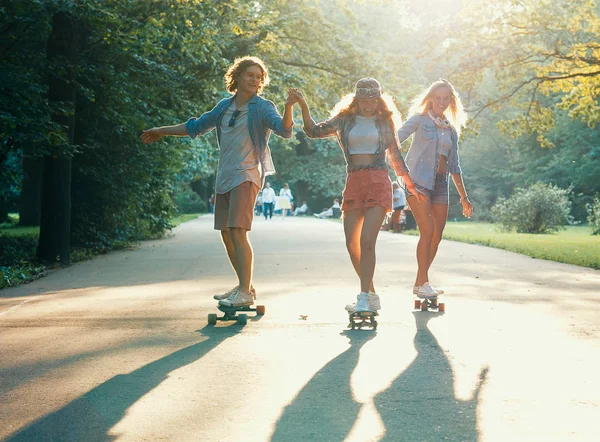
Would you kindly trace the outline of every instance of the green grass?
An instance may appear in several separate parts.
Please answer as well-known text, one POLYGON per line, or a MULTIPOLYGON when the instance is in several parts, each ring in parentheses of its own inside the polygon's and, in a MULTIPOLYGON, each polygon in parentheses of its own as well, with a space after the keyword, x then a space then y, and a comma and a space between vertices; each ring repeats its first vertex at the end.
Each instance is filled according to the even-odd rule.
POLYGON ((174 228, 175 227, 185 222, 195 219, 202 214, 198 213, 194 214, 184 214, 177 216, 170 221, 174 228))
MULTIPOLYGON (((488 246, 507 250, 536 258, 600 269, 600 235, 591 235, 592 229, 584 226, 571 226, 555 234, 524 234, 511 232, 509 233, 500 231, 495 225, 487 223, 465 222, 448 222, 443 235, 445 239, 488 246)), ((414 235, 419 235, 417 230, 403 233, 414 235)))
POLYGON ((0 223, 0 235, 11 236, 11 237, 18 236, 39 236, 39 227, 20 227, 17 225, 19 221, 19 215, 15 213, 10 213, 9 216, 10 222, 4 223, 0 223))

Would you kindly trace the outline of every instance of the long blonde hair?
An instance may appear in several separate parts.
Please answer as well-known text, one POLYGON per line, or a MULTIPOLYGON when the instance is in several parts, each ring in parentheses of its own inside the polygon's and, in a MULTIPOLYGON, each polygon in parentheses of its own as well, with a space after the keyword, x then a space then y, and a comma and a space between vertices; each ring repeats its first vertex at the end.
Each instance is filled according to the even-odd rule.
POLYGON ((466 124, 468 117, 461 101, 459 95, 450 82, 444 79, 439 79, 433 83, 420 94, 412 100, 409 115, 425 114, 432 109, 431 97, 436 90, 443 87, 447 88, 450 92, 451 98, 450 103, 448 107, 449 111, 449 115, 445 115, 448 120, 456 130, 459 136, 462 129, 466 124))
MULTIPOLYGON (((394 133, 402 126, 402 120, 401 115, 394 102, 392 96, 386 93, 382 93, 378 98, 377 114, 376 115, 377 119, 388 120, 394 133)), ((333 108, 330 113, 330 117, 332 118, 338 115, 356 115, 358 111, 358 99, 355 95, 355 93, 349 93, 340 99, 340 100, 333 108)))

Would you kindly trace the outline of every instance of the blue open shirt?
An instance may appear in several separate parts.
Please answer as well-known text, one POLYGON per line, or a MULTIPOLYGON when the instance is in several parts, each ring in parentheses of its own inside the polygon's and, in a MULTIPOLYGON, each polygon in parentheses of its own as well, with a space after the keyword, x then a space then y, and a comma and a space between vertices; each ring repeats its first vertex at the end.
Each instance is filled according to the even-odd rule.
MULTIPOLYGON (((292 128, 284 128, 283 120, 274 103, 255 94, 248 102, 248 125, 250 138, 257 152, 262 168, 262 177, 274 174, 275 169, 268 143, 271 131, 284 138, 292 138, 292 128)), ((186 131, 191 138, 208 133, 216 128, 218 141, 220 144, 220 124, 226 110, 232 103, 236 96, 233 96, 222 100, 211 110, 196 118, 191 118, 185 123, 186 131)))
MULTIPOLYGON (((397 132, 400 143, 404 142, 411 134, 415 134, 408 152, 405 159, 405 162, 409 170, 409 175, 414 183, 430 190, 434 190, 435 184, 435 178, 438 165, 440 146, 439 134, 434 122, 426 115, 417 114, 410 117, 397 132)), ((449 153, 448 160, 448 172, 451 174, 462 174, 461 170, 458 151, 458 136, 455 129, 451 128, 452 147, 449 153)))

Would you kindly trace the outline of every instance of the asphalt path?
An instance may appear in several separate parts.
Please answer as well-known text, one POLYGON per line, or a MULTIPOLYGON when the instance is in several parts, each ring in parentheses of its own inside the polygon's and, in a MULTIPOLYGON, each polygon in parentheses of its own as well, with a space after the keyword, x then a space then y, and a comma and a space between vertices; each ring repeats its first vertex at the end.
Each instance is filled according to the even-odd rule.
POLYGON ((116 252, 57 271, 33 283, 0 292, 0 440, 15 441, 428 441, 600 441, 600 271, 534 259, 493 248, 443 241, 430 276, 433 284, 445 290, 446 313, 414 311, 411 290, 414 281, 416 237, 381 232, 377 247, 376 287, 383 303, 377 331, 349 331, 344 305, 355 300, 359 285, 346 252, 341 223, 311 218, 256 219, 251 237, 256 256, 254 285, 267 314, 250 318, 245 327, 231 322, 209 326, 206 315, 217 312, 212 296, 235 286, 234 276, 209 215, 177 227, 168 239, 143 243, 130 250, 116 252))

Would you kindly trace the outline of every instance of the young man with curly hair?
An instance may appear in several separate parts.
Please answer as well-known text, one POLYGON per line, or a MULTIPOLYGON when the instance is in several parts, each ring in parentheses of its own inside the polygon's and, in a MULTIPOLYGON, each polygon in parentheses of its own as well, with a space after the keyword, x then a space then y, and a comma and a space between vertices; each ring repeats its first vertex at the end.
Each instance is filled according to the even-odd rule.
POLYGON ((252 224, 256 197, 266 177, 275 173, 268 141, 272 131, 284 138, 290 138, 292 134, 293 118, 292 109, 295 99, 289 95, 285 105, 285 111, 282 118, 273 103, 259 95, 269 82, 268 71, 263 61, 256 57, 244 57, 235 60, 225 75, 226 90, 233 95, 222 100, 211 110, 196 118, 190 118, 187 122, 172 126, 155 127, 144 131, 140 139, 146 144, 154 142, 165 136, 189 136, 193 138, 216 129, 220 152, 215 188, 215 204, 214 229, 219 230, 229 258, 238 279, 238 285, 225 293, 213 296, 223 306, 240 306, 253 305, 256 294, 252 286, 253 261, 254 255, 248 236, 252 224))

